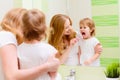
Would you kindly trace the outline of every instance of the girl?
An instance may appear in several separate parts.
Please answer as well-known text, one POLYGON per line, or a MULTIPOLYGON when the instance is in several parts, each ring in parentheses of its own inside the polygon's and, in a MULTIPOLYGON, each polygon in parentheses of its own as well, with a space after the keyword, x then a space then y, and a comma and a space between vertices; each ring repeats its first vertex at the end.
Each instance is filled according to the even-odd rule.
MULTIPOLYGON (((23 21, 23 28, 22 28, 24 36, 23 34, 23 43, 18 47, 20 54, 19 53, 20 64, 20 68, 23 69, 27 69, 32 68, 39 65, 43 65, 47 60, 50 55, 57 53, 57 50, 52 46, 44 42, 43 41, 44 37, 45 39, 46 33, 45 35, 46 28, 45 17, 44 13, 43 13, 40 11, 36 9, 31 9, 33 10, 30 10, 24 14, 22 19, 23 21)), ((36 80, 61 80, 56 77, 56 74, 53 74, 54 73, 56 73, 57 69, 54 69, 54 71, 52 71, 44 72, 43 75, 42 75, 35 79, 36 80), (52 74, 51 73, 52 72, 52 74)))
POLYGON ((94 22, 90 19, 89 18, 85 18, 81 20, 79 24, 80 26, 80 32, 82 36, 83 40, 80 40, 79 42, 81 55, 80 56, 80 62, 82 65, 93 66, 100 66, 100 59, 99 61, 100 54, 102 50, 102 49, 101 45, 99 41, 95 36, 95 26, 94 22))

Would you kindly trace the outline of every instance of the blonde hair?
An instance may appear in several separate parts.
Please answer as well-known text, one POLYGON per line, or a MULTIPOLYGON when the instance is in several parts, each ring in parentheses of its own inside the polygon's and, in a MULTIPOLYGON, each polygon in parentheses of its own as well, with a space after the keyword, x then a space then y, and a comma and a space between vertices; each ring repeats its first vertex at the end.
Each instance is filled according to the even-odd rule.
POLYGON ((16 30, 17 29, 19 29, 22 25, 22 20, 23 14, 28 10, 21 8, 15 8, 17 9, 13 9, 8 12, 7 13, 4 17, 1 23, 1 26, 2 30, 9 31, 11 32, 15 35, 18 42, 19 45, 22 41, 22 39, 19 34, 16 30))
POLYGON ((70 23, 70 25, 72 25, 72 21, 71 20, 67 15, 61 14, 57 14, 53 16, 50 23, 50 31, 48 41, 48 43, 52 45, 61 53, 61 51, 62 51, 64 46, 63 39, 63 35, 64 29, 65 31, 64 25, 66 21, 66 19, 69 19, 70 23))
POLYGON ((30 10, 24 14, 22 21, 23 19, 23 29, 22 27, 23 31, 23 35, 24 33, 23 38, 27 41, 37 40, 40 41, 46 34, 45 35, 46 28, 45 17, 44 13, 36 9, 31 9, 33 10, 30 10))
POLYGON ((80 19, 79 25, 82 26, 87 26, 91 29, 89 30, 93 30, 91 32, 91 36, 95 36, 95 24, 93 20, 89 18, 85 18, 81 20, 80 19))

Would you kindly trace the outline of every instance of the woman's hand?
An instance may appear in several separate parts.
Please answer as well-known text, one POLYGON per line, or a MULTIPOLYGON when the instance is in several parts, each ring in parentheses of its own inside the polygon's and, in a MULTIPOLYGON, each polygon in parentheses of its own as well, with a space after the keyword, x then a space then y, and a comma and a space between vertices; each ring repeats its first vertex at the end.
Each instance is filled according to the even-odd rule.
POLYGON ((72 46, 80 40, 78 38, 74 38, 70 40, 70 46, 72 46))

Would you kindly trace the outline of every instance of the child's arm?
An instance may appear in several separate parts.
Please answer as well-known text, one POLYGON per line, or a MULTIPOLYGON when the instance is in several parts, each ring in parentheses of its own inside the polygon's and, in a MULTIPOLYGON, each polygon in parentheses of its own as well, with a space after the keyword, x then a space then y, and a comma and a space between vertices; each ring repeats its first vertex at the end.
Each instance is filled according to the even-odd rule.
POLYGON ((58 72, 48 72, 48 73, 51 78, 51 80, 55 80, 57 73, 58 72))
POLYGON ((95 50, 95 54, 89 59, 84 62, 85 65, 88 65, 95 61, 97 59, 98 59, 102 51, 102 45, 100 43, 96 45, 94 49, 95 50))

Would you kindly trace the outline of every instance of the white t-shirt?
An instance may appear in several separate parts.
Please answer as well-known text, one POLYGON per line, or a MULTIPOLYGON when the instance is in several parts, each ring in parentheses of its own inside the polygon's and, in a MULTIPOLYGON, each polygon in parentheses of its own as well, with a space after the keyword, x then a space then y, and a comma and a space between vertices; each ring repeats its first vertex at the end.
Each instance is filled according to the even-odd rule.
MULTIPOLYGON (((49 56, 53 54, 57 53, 57 50, 52 46, 44 42, 41 42, 33 44, 22 43, 18 48, 19 52, 20 52, 19 56, 20 62, 20 68, 23 69, 31 68, 36 66, 41 65, 46 62, 49 56)), ((49 77, 48 73, 46 73, 42 75, 38 78, 34 80, 50 80, 50 75, 49 77)), ((61 79, 57 79, 55 80, 59 80, 61 79)))
MULTIPOLYGON (((94 49, 95 47, 99 42, 97 38, 93 37, 92 38, 85 40, 83 40, 83 39, 79 41, 79 43, 81 50, 80 63, 82 65, 84 65, 84 61, 92 57, 95 53, 94 49)), ((100 66, 100 62, 99 58, 97 59, 90 65, 88 66, 100 66)))
MULTIPOLYGON (((13 44, 17 46, 17 41, 15 35, 10 32, 6 31, 0 31, 0 48, 1 48, 6 45, 11 44, 13 44)), ((4 77, 2 69, 1 56, 0 58, 0 80, 4 80, 4 77)))

